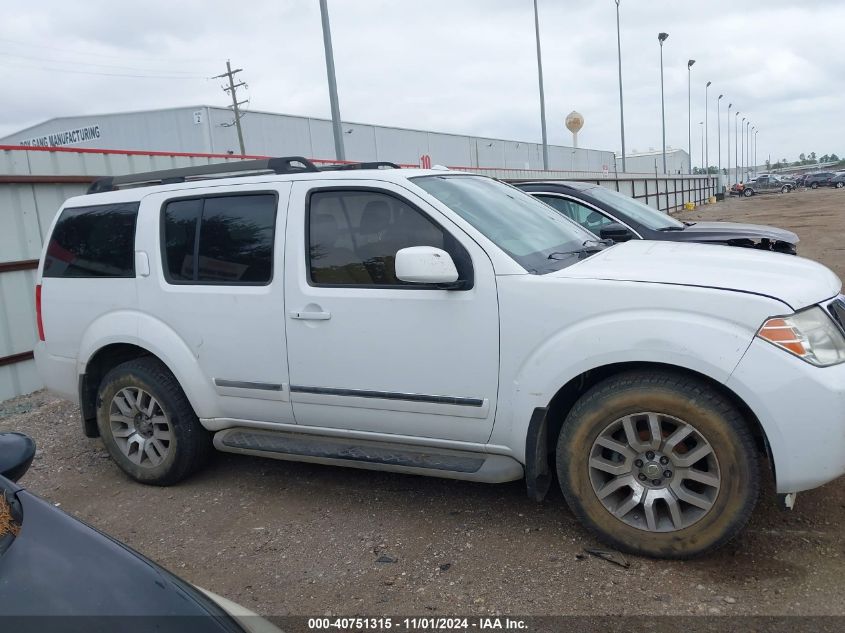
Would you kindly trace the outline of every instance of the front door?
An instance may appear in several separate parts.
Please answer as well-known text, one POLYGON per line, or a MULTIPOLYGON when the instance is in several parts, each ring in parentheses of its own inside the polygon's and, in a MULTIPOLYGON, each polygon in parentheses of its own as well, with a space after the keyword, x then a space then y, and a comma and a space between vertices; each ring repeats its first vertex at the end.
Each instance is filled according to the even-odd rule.
POLYGON ((488 256, 477 244, 436 209, 408 189, 391 183, 334 180, 298 182, 293 185, 288 217, 285 274, 288 356, 294 417, 299 425, 482 443, 490 437, 495 413, 498 382, 499 338, 498 306, 494 271, 488 256), (463 290, 449 290, 398 281, 394 269, 395 253, 402 248, 423 245, 438 247, 450 253, 466 286, 463 290))

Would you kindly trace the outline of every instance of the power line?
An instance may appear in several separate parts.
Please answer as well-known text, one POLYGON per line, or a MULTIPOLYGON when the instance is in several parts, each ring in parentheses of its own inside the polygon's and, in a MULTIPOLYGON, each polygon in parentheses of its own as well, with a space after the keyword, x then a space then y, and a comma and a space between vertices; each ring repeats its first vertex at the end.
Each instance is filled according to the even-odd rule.
POLYGON ((163 69, 142 68, 89 62, 70 61, 10 53, 4 51, 0 51, 0 56, 16 58, 33 61, 38 61, 59 64, 88 66, 144 72, 159 73, 174 75, 192 75, 197 76, 201 74, 196 71, 186 71, 163 69))
POLYGON ((183 80, 190 79, 202 79, 207 80, 208 78, 202 75, 167 75, 119 73, 103 72, 61 68, 53 68, 44 66, 15 62, 6 64, 6 68, 20 68, 65 74, 80 74, 100 76, 141 78, 160 79, 179 79, 183 80))
POLYGON ((228 86, 222 86, 223 91, 229 93, 232 99, 232 106, 234 117, 234 124, 236 127, 241 155, 246 155, 241 125, 241 114, 239 109, 240 105, 247 103, 247 100, 241 101, 237 101, 237 87, 248 87, 246 83, 241 81, 235 84, 235 75, 243 70, 239 68, 232 71, 230 60, 227 60, 226 65, 227 71, 220 75, 211 78, 221 78, 226 78, 228 81, 228 86))
MULTIPOLYGON (((0 42, 20 46, 50 50, 80 56, 102 58, 104 54, 102 51, 98 52, 89 52, 74 50, 63 48, 14 40, 6 38, 0 38, 0 42)), ((197 62, 208 62, 208 58, 176 58, 169 56, 149 56, 125 55, 116 55, 110 50, 108 56, 115 59, 126 59, 136 61, 140 61, 144 60, 161 62, 162 61, 197 62)))

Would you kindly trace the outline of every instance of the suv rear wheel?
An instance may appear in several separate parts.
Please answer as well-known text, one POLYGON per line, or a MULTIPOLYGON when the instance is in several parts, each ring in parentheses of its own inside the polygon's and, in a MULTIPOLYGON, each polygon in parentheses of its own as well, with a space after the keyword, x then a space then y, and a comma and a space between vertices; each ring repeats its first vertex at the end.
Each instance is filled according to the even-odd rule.
POLYGON ((754 191, 753 190, 749 188, 745 188, 743 191, 743 195, 746 197, 751 197, 754 193, 754 191))
POLYGON ((104 377, 99 389, 97 403, 97 422, 101 437, 110 455, 122 470, 141 483, 164 486, 174 484, 197 470, 204 463, 211 452, 211 436, 201 425, 185 395, 175 378, 163 364, 152 358, 142 358, 123 363, 114 368, 104 377))
POLYGON ((576 516, 603 540, 617 548, 631 553, 670 558, 688 558, 713 550, 731 539, 746 523, 758 498, 759 478, 756 447, 743 418, 730 401, 703 381, 686 375, 667 372, 633 372, 614 376, 595 386, 576 403, 564 423, 557 445, 557 469, 564 496, 576 516))

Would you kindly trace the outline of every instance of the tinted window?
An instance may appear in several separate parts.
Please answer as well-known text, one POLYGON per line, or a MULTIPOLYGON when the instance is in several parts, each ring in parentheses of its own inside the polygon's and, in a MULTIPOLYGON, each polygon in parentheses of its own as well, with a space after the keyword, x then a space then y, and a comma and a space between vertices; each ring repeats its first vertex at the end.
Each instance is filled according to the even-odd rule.
POLYGON ((256 284, 268 283, 272 277, 272 261, 276 208, 276 196, 271 194, 224 196, 172 201, 166 204, 163 215, 163 248, 166 275, 170 281, 185 283, 256 284))
POLYGON ((318 284, 341 285, 417 285, 397 280, 395 273, 395 255, 399 249, 414 246, 430 246, 446 250, 452 255, 461 279, 468 279, 470 265, 468 256, 455 240, 421 212, 395 197, 372 191, 322 191, 310 195, 308 214, 309 236, 309 263, 311 282, 318 284))
POLYGON ((134 241, 138 202, 64 209, 56 224, 49 242, 43 270, 43 277, 113 277, 121 278, 134 277, 134 241))
POLYGON ((567 199, 555 196, 538 195, 537 198, 548 204, 569 218, 590 231, 598 235, 602 227, 612 223, 611 219, 596 211, 586 206, 567 199))
POLYGON ((178 281, 188 281, 194 279, 194 264, 197 222, 202 212, 203 199, 190 199, 170 202, 166 205, 164 215, 164 225, 165 229, 164 240, 165 268, 171 280, 178 281))

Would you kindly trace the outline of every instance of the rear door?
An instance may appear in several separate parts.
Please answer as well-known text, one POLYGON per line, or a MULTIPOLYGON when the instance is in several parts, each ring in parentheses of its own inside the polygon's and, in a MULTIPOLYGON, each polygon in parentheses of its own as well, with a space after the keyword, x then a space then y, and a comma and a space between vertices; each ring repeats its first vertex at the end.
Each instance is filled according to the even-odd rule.
POLYGON ((197 369, 209 383, 217 397, 214 417, 269 422, 294 423, 288 392, 287 355, 284 328, 284 252, 286 211, 290 188, 288 181, 263 184, 199 188, 176 192, 150 194, 142 200, 138 237, 139 254, 150 261, 149 273, 137 277, 140 311, 162 322, 185 342, 197 359, 197 369))
POLYGON ((404 187, 386 181, 306 181, 293 184, 289 213, 285 272, 286 282, 287 336, 293 411, 299 425, 396 435, 482 443, 488 440, 494 420, 498 386, 499 324, 496 282, 491 260, 477 244, 434 207, 404 187), (397 281, 393 264, 398 249, 423 245, 439 247, 450 253, 466 286, 463 290, 448 290, 397 281))

